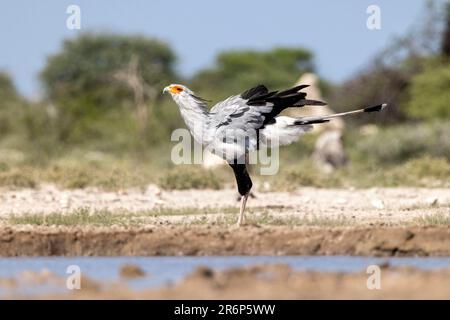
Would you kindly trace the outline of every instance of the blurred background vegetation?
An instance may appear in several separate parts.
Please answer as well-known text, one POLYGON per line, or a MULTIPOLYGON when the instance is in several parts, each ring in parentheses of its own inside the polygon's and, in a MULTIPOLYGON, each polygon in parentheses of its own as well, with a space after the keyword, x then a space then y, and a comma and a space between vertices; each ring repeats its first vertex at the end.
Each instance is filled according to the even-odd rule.
MULTIPOLYGON (((118 34, 88 33, 64 42, 61 51, 49 57, 40 77, 45 96, 38 101, 31 101, 19 95, 8 73, 0 72, 0 186, 35 187, 42 182, 53 182, 63 187, 76 188, 94 186, 117 189, 156 182, 165 188, 220 188, 224 182, 234 183, 227 168, 217 170, 214 175, 196 166, 175 169, 170 160, 170 135, 173 130, 184 126, 177 107, 171 100, 161 95, 162 88, 170 83, 184 82, 208 100, 216 101, 260 83, 276 89, 292 86, 304 72, 314 72, 314 53, 305 48, 275 48, 265 51, 248 50, 223 52, 217 55, 215 64, 186 79, 176 73, 176 53, 163 41, 140 36, 126 36, 118 34)), ((299 185, 364 187, 380 185, 386 186, 450 186, 450 4, 443 8, 429 7, 425 19, 411 33, 395 39, 357 74, 339 85, 320 78, 320 86, 327 102, 337 111, 384 102, 390 106, 383 114, 346 119, 348 127, 344 139, 350 160, 347 166, 329 175, 324 175, 315 169, 310 159, 315 137, 309 135, 296 144, 281 150, 282 164, 279 177, 262 177, 257 181, 288 190, 299 185)))

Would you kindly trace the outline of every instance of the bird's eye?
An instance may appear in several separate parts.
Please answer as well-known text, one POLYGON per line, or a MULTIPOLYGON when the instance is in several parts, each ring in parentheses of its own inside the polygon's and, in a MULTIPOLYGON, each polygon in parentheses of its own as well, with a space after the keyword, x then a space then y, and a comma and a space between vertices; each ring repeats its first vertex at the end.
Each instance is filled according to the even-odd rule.
POLYGON ((176 85, 170 87, 170 92, 174 94, 180 93, 184 91, 184 89, 182 87, 178 86, 174 86, 176 85))

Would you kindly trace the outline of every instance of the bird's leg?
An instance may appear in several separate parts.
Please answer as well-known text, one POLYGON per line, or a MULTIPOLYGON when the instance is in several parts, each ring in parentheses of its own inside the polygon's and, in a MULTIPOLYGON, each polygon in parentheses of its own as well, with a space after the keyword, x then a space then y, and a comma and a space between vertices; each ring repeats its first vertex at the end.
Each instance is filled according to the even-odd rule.
POLYGON ((245 216, 245 212, 246 204, 249 194, 249 193, 246 194, 241 197, 241 199, 240 214, 238 220, 238 226, 240 226, 244 225, 246 221, 245 216))
POLYGON ((236 179, 239 193, 242 197, 241 200, 240 213, 238 221, 238 226, 244 225, 245 221, 245 211, 246 203, 251 191, 252 186, 252 182, 250 177, 247 171, 245 163, 230 163, 229 165, 231 166, 234 172, 236 179))

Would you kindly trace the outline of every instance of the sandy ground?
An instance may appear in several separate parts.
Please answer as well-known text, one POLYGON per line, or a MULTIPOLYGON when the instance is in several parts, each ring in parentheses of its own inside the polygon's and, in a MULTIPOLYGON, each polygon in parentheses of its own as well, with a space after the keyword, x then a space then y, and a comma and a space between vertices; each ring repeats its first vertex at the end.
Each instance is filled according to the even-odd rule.
POLYGON ((234 214, 226 213, 224 208, 238 207, 235 190, 230 189, 214 191, 210 190, 163 191, 152 185, 145 190, 132 189, 115 192, 107 192, 92 188, 79 190, 59 190, 52 186, 46 185, 38 189, 4 190, 0 193, 0 256, 100 255, 105 256, 128 255, 346 255, 409 256, 421 255, 450 256, 450 227, 446 225, 427 227, 417 222, 426 217, 450 213, 450 189, 392 188, 360 189, 328 189, 302 188, 294 192, 257 192, 255 199, 248 199, 252 217, 284 218, 277 224, 269 220, 265 224, 256 222, 241 229, 226 223, 216 223, 219 216, 226 216, 234 221, 234 214), (78 208, 107 209, 111 214, 127 212, 143 212, 158 208, 174 209, 187 208, 194 214, 158 216, 152 213, 137 225, 100 227, 86 226, 58 226, 8 225, 8 217, 33 213, 43 213, 62 212, 69 215, 78 208), (312 225, 307 223, 296 225, 288 217, 317 221, 312 225), (333 219, 344 219, 342 224, 334 224, 333 219), (198 208, 206 208, 199 216, 195 213, 198 208), (213 214, 204 214, 211 209, 213 214))
MULTIPOLYGON (((344 273, 301 271, 294 271, 286 265, 256 265, 219 271, 203 267, 199 267, 192 273, 178 283, 164 285, 158 288, 135 290, 130 289, 124 282, 108 283, 102 283, 86 278, 81 278, 81 289, 72 291, 66 290, 58 294, 47 293, 29 296, 14 294, 19 284, 13 279, 0 279, 0 287, 11 292, 4 298, 79 299, 257 299, 450 299, 450 269, 427 271, 411 268, 393 268, 386 265, 379 268, 379 278, 373 277, 373 272, 344 273)), ((24 274, 28 286, 49 284, 63 287, 66 279, 47 273, 38 273, 28 272, 24 274)))
MULTIPOLYGON (((353 219, 359 224, 375 222, 380 223, 392 223, 410 220, 430 214, 450 212, 450 189, 402 188, 342 189, 300 188, 294 192, 255 192, 257 198, 248 200, 248 208, 263 208, 270 213, 276 214, 281 213, 301 217, 313 216, 330 218, 343 217, 353 219)), ((236 197, 237 193, 234 189, 212 190, 161 191, 156 185, 151 185, 145 190, 130 189, 113 192, 107 192, 93 188, 74 190, 59 190, 51 185, 43 185, 40 189, 0 190, 0 217, 6 217, 11 214, 16 215, 34 213, 71 212, 78 208, 101 209, 106 209, 112 212, 131 212, 151 210, 157 208, 220 208, 233 206, 237 207, 236 197)), ((173 217, 167 217, 168 221, 177 219, 173 217)))

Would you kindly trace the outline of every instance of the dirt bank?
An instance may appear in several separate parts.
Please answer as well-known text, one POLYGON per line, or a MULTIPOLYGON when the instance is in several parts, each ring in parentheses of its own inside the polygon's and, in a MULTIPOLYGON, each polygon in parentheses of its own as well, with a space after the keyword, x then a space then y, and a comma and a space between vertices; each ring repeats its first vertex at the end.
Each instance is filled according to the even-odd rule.
POLYGON ((359 255, 394 256, 435 255, 450 256, 450 189, 400 188, 349 189, 332 189, 302 188, 292 192, 268 192, 256 191, 257 199, 249 199, 249 220, 252 225, 237 229, 234 225, 237 218, 238 206, 235 189, 210 190, 162 191, 153 185, 144 190, 131 189, 112 192, 91 188, 74 190, 62 190, 50 185, 44 185, 37 189, 3 190, 0 194, 0 256, 100 255, 105 256, 129 255, 359 255))
POLYGON ((0 256, 90 256, 94 255, 105 256, 126 256, 133 255, 150 256, 173 255, 356 255, 379 256, 450 256, 450 228, 446 227, 344 227, 336 228, 265 226, 248 226, 241 228, 222 226, 168 226, 137 228, 103 227, 99 228, 87 227, 4 227, 0 228, 0 256))

